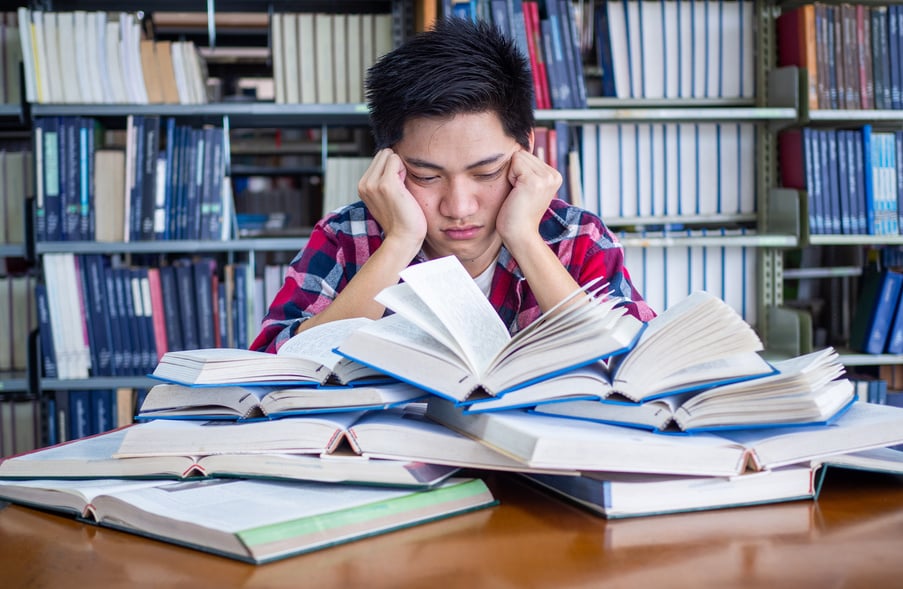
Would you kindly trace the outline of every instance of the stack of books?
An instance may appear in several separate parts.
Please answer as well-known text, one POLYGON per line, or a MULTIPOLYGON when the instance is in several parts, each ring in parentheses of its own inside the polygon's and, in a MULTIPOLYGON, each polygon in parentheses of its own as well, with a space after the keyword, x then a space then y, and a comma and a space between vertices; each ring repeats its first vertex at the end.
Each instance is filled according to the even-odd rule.
POLYGON ((252 562, 262 562, 496 504, 490 489, 477 475, 482 471, 504 471, 530 480, 609 519, 817 498, 826 470, 837 467, 903 473, 903 453, 890 447, 903 443, 903 409, 859 402, 832 348, 782 361, 764 361, 758 336, 723 300, 697 292, 645 324, 628 315, 620 299, 607 296, 604 284, 588 285, 513 337, 454 257, 415 265, 403 272, 403 282, 382 292, 377 299, 395 312, 379 320, 353 319, 319 325, 296 335, 274 355, 234 349, 206 349, 166 353, 153 374, 162 381, 148 393, 134 425, 7 459, 0 464, 0 498, 72 513, 94 522, 252 562))

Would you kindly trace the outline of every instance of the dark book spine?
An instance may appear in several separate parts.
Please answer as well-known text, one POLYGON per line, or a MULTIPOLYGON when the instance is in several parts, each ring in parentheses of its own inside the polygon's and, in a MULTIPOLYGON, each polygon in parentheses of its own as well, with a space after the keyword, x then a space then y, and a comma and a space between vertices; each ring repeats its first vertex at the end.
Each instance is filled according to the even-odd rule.
POLYGON ((141 240, 153 240, 155 236, 155 228, 154 217, 156 206, 157 163, 159 148, 160 116, 146 116, 143 120, 141 142, 143 147, 141 157, 138 161, 141 169, 140 180, 141 205, 139 213, 139 234, 141 240))
POLYGON ((186 349, 183 340, 182 334, 181 315, 179 311, 179 305, 178 286, 175 274, 175 268, 169 264, 159 268, 164 317, 166 328, 167 348, 171 351, 177 351, 186 349))
POLYGON ((198 334, 196 300, 194 291, 195 285, 193 274, 192 263, 188 260, 178 260, 173 264, 177 281, 178 305, 182 330, 183 343, 186 349, 196 349, 200 347, 198 334))
POLYGON ((83 255, 81 264, 86 278, 86 305, 89 310, 87 314, 90 338, 90 344, 92 355, 92 373, 96 376, 113 376, 113 348, 112 333, 109 315, 107 311, 110 305, 105 292, 104 261, 102 255, 83 255))
POLYGON ((198 329, 198 348, 211 348, 216 347, 216 331, 214 305, 213 281, 216 270, 216 262, 211 259, 203 259, 194 263, 193 267, 194 275, 194 289, 196 300, 195 306, 198 329))
POLYGON ((111 375, 128 375, 126 355, 129 347, 120 316, 118 299, 116 293, 115 278, 113 270, 109 265, 105 265, 103 272, 106 306, 106 312, 109 321, 112 346, 111 375))
POLYGON ((35 284, 35 293, 39 334, 41 366, 44 378, 57 378, 58 374, 55 350, 53 342, 52 329, 49 311, 49 304, 46 286, 42 283, 35 284))

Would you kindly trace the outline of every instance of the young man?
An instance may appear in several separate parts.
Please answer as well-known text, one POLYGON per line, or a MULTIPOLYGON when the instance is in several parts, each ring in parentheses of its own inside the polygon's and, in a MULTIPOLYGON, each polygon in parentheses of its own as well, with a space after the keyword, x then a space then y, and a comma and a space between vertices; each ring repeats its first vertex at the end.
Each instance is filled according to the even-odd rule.
POLYGON ((533 140, 532 82, 528 63, 511 42, 490 25, 449 18, 384 56, 367 73, 367 96, 372 129, 379 150, 358 186, 361 201, 328 214, 315 228, 305 249, 293 260, 284 284, 272 303, 252 348, 274 352, 291 336, 313 325, 350 317, 380 318, 386 310, 373 299, 380 290, 399 281, 399 272, 411 264, 454 254, 482 289, 513 334, 591 279, 603 275, 613 293, 628 298, 628 312, 646 321, 655 315, 630 282, 620 245, 598 217, 554 198, 562 180, 559 173, 532 154, 533 140))

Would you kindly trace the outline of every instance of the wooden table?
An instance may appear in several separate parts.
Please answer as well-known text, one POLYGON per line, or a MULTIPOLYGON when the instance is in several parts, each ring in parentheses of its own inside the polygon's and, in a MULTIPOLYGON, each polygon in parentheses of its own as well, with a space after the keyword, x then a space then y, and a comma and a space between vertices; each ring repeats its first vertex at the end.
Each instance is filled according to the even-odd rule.
POLYGON ((502 588, 541 587, 667 587, 868 588, 903 587, 903 477, 877 474, 831 471, 819 500, 693 513, 607 521, 542 492, 513 475, 491 474, 487 480, 502 503, 497 507, 260 566, 255 566, 17 506, 0 508, 0 586, 10 588, 53 587, 314 587, 318 589, 359 587, 502 588))

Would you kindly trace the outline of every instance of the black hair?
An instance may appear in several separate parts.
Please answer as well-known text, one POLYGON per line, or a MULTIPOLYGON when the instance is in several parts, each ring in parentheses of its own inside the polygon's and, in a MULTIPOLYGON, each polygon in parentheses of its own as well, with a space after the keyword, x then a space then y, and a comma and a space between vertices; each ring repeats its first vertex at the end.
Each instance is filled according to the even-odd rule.
POLYGON ((528 60, 517 48, 514 42, 492 24, 454 17, 437 20, 432 29, 418 34, 397 48, 385 54, 367 71, 366 93, 372 131, 378 149, 394 145, 402 139, 405 123, 413 117, 432 117, 445 118, 460 114, 472 114, 490 111, 497 114, 505 132, 525 148, 529 148, 529 135, 535 124, 533 108, 533 84, 528 60))

